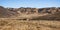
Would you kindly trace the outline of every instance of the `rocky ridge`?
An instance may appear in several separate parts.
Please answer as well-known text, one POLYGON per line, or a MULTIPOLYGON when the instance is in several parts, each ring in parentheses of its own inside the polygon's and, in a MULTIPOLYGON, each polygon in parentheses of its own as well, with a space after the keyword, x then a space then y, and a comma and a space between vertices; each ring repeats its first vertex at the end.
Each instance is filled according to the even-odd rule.
MULTIPOLYGON (((40 19, 40 18, 43 19, 43 18, 46 19, 47 17, 49 20, 51 17, 52 19, 60 19, 60 15, 59 14, 60 13, 60 7, 57 8, 56 7, 50 7, 50 8, 4 8, 4 7, 0 6, 0 16, 1 18, 7 18, 7 17, 19 17, 19 18, 22 17, 23 18, 24 17, 24 18, 28 18, 30 16, 30 19, 32 17, 34 18, 35 16, 40 19), (44 18, 45 17, 45 18, 44 18)), ((35 19, 36 19, 36 18, 35 19)))

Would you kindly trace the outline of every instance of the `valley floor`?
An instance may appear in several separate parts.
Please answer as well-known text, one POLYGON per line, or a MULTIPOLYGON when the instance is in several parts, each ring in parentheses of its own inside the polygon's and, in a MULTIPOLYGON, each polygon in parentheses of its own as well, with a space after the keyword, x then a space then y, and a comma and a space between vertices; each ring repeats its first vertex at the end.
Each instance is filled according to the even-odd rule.
POLYGON ((11 19, 13 20, 9 19, 8 20, 0 19, 0 20, 0 30, 60 30, 60 21, 54 21, 42 20, 35 20, 31 21, 33 20, 29 21, 23 20, 25 21, 21 20, 17 20, 11 19))

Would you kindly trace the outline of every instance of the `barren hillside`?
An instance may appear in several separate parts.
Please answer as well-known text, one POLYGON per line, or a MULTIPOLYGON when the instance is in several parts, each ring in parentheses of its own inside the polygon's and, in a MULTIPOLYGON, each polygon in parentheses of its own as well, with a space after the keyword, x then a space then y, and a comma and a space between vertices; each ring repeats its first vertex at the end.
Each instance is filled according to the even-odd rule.
POLYGON ((26 19, 38 19, 36 18, 41 19, 49 19, 47 20, 51 19, 49 20, 55 20, 56 18, 56 20, 60 19, 60 14, 59 16, 60 10, 60 8, 53 7, 47 8, 5 8, 1 6, 0 7, 0 18, 13 18, 26 19))
POLYGON ((1 6, 0 7, 0 30, 60 30, 60 8, 53 7, 47 8, 5 8, 1 6), (58 22, 58 20, 59 20, 59 21, 58 22))

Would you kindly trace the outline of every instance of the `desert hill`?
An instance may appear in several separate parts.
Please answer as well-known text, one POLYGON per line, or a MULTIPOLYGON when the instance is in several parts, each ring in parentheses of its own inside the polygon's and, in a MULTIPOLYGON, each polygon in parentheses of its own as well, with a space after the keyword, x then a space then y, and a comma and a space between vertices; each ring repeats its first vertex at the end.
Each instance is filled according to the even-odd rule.
POLYGON ((53 7, 45 8, 5 8, 1 6, 0 7, 0 30, 60 30, 60 21, 54 21, 56 20, 60 20, 60 8, 53 7), (27 20, 28 20, 28 21, 27 22, 27 20))
POLYGON ((60 13, 59 15, 60 11, 60 10, 59 6, 58 8, 54 7, 44 8, 5 8, 1 6, 0 7, 0 18, 10 18, 15 17, 25 19, 37 19, 35 18, 40 19, 53 19, 51 20, 55 19, 53 20, 57 19, 60 19, 60 13))

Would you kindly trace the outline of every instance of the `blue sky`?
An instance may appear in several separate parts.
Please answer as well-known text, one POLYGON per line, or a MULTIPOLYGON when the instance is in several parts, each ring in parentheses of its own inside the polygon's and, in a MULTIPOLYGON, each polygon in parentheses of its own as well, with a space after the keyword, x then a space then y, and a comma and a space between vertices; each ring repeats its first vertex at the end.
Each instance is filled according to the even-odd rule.
POLYGON ((51 7, 60 7, 60 0, 0 0, 0 6, 9 7, 17 8, 22 7, 31 7, 38 8, 51 7))

